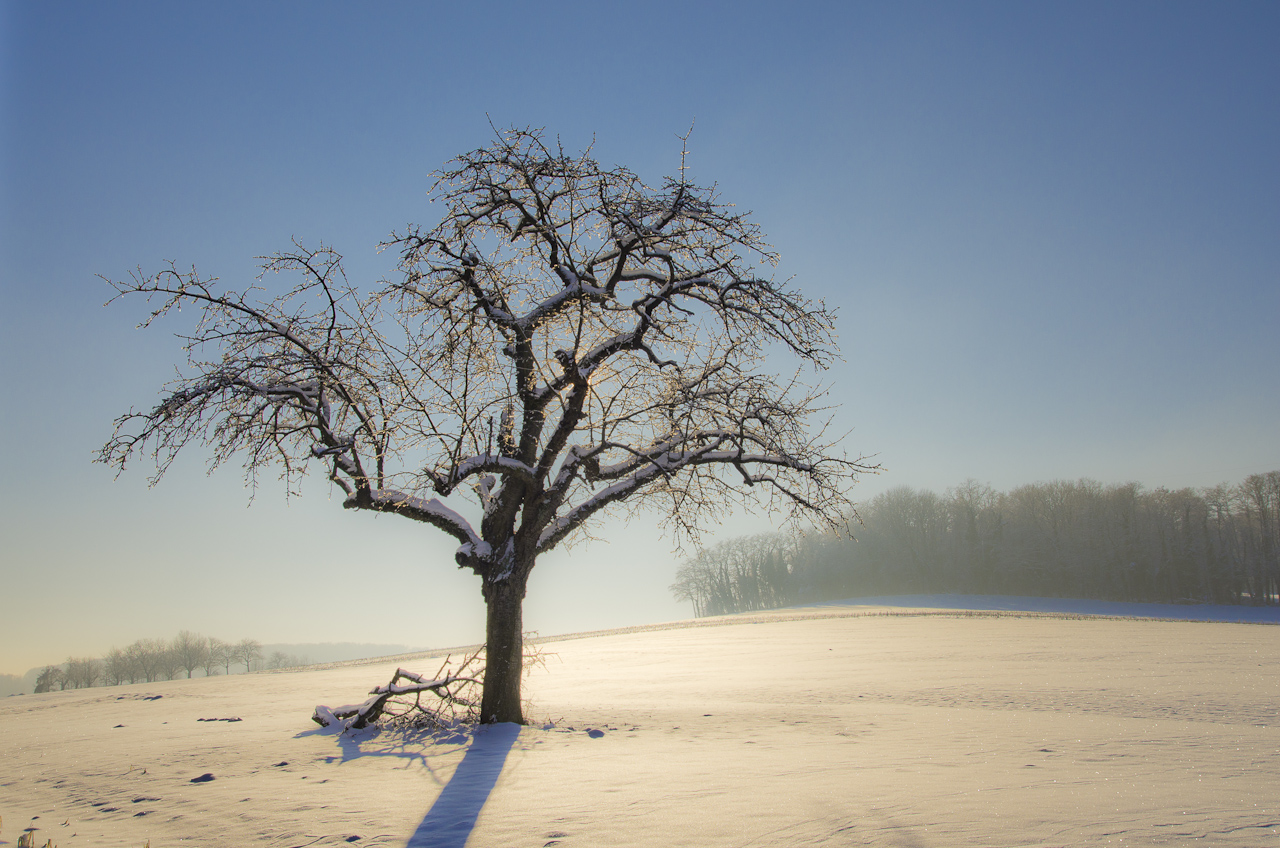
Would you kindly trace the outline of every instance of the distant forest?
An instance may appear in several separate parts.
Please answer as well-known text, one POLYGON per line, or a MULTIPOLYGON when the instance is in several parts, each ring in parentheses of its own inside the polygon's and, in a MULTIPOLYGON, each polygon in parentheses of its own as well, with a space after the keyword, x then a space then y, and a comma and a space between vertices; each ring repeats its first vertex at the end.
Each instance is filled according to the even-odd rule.
POLYGON ((63 663, 34 669, 24 678, 0 674, 0 694, 20 694, 29 688, 35 693, 173 679, 181 677, 211 676, 224 672, 230 674, 235 666, 243 666, 244 671, 288 668, 306 664, 306 659, 276 651, 265 657, 262 644, 252 638, 230 643, 188 631, 182 631, 171 640, 141 639, 124 648, 112 648, 105 657, 70 657, 63 663))
POLYGON ((681 564, 671 589, 677 600, 690 601, 697 616, 719 615, 811 602, 880 595, 939 593, 1018 595, 1140 602, 1280 605, 1280 470, 1250 476, 1239 484, 1200 489, 1145 489, 1140 484, 1106 485, 1088 480, 1037 483, 1002 493, 972 481, 941 494, 904 487, 885 492, 859 508, 861 523, 849 522, 848 537, 831 534, 765 534, 728 540, 681 564))
POLYGON ((140 639, 124 648, 112 648, 104 657, 68 657, 63 663, 30 669, 24 676, 0 674, 0 696, 136 683, 146 683, 185 677, 195 677, 304 666, 314 662, 333 662, 409 652, 411 646, 398 644, 349 643, 262 644, 251 638, 232 643, 184 630, 171 639, 140 639))

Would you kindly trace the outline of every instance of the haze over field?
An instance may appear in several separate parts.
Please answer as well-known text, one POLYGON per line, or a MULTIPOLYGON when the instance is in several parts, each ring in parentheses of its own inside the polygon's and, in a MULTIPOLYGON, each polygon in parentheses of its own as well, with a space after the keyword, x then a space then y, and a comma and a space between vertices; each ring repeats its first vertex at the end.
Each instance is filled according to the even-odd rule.
MULTIPOLYGON (((680 168, 680 136, 690 128, 688 173, 754 214, 800 290, 840 307, 843 362, 827 374, 850 454, 873 453, 887 471, 859 485, 859 500, 899 484, 942 491, 972 478, 1003 490, 1039 480, 1090 478, 1174 488, 1209 485, 1279 468, 1280 371, 1273 366, 1280 301, 1280 54, 1280 8, 1269 3, 1001 4, 648 4, 643 8, 564 2, 545 15, 520 4, 451 7, 306 5, 26 4, 0 4, 0 338, 3 444, 0 672, 22 675, 29 667, 185 630, 272 642, 473 643, 484 630, 478 581, 453 567, 453 540, 405 521, 346 512, 320 479, 288 502, 275 479, 259 479, 255 502, 233 466, 208 479, 199 455, 184 456, 156 490, 141 466, 118 478, 90 462, 120 412, 151 406, 180 359, 180 320, 143 334, 132 329, 147 313, 139 302, 100 308, 110 293, 101 280, 173 261, 240 286, 256 274, 254 257, 287 248, 292 237, 343 251, 352 282, 367 286, 395 265, 375 244, 406 222, 434 222, 425 197, 432 168, 491 139, 491 125, 534 125, 655 181, 680 168)), ((532 578, 524 623, 545 634, 688 617, 669 592, 679 560, 644 515, 596 530, 601 540, 545 556, 532 578)), ((764 528, 767 516, 710 527, 707 542, 764 528)))

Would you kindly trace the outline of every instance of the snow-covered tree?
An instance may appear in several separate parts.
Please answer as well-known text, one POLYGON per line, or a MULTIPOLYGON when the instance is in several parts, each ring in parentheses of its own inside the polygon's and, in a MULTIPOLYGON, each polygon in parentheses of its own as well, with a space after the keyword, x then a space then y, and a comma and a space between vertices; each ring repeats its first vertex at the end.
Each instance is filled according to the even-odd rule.
POLYGON ((794 519, 838 520, 849 511, 848 487, 868 465, 839 453, 825 431, 822 391, 804 378, 837 358, 832 311, 756 270, 777 260, 750 217, 681 176, 651 188, 625 167, 602 167, 589 152, 571 156, 537 130, 513 130, 444 166, 430 195, 444 213, 434 227, 410 227, 385 243, 399 255, 398 275, 364 294, 348 283, 335 250, 301 246, 266 259, 263 272, 294 272, 298 284, 273 298, 261 286, 234 292, 176 267, 114 283, 119 293, 154 298, 151 320, 186 305, 203 316, 188 340, 189 368, 153 410, 124 415, 99 459, 120 468, 140 453, 154 459, 159 477, 181 449, 194 443, 211 447, 213 465, 241 456, 250 475, 276 465, 292 486, 309 465, 321 467, 345 495, 344 507, 395 514, 433 527, 457 539, 456 563, 479 576, 488 611, 482 713, 485 722, 521 721, 522 599, 538 556, 581 535, 590 522, 618 509, 651 508, 676 536, 697 538, 698 526, 743 504, 786 509, 794 519), (798 370, 783 380, 769 374, 765 364, 789 355, 798 370))

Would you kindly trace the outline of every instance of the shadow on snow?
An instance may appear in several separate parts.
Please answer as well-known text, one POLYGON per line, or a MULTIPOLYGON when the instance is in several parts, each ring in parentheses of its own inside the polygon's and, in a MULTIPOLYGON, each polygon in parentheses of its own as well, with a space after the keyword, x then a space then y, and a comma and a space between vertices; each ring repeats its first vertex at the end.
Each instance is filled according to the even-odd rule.
POLYGON ((520 732, 520 725, 506 723, 477 728, 465 756, 429 811, 407 843, 406 848, 463 848, 501 772, 508 754, 520 732))
POLYGON ((462 760, 407 844, 405 848, 463 848, 502 770, 509 752, 519 735, 520 725, 505 723, 479 726, 469 732, 429 730, 416 733, 402 728, 388 732, 383 728, 368 728, 358 731, 336 732, 336 728, 318 728, 297 733, 297 737, 334 734, 342 751, 342 756, 325 758, 327 762, 345 762, 361 757, 396 757, 420 764, 435 778, 436 773, 421 748, 427 740, 435 744, 470 741, 462 760))

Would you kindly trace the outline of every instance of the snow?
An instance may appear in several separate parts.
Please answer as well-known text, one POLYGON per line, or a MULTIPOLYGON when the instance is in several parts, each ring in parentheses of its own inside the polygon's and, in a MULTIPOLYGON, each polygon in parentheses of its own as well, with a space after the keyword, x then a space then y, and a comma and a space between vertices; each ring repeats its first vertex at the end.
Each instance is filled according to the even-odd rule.
POLYGON ((534 468, 516 459, 487 453, 468 458, 460 462, 454 470, 450 478, 450 484, 456 486, 468 477, 481 471, 490 470, 497 470, 527 479, 533 479, 535 475, 534 468))
POLYGON ((456 556, 462 561, 466 561, 474 557, 483 561, 490 559, 492 556, 492 549, 490 545, 482 540, 464 543, 457 549, 456 556))
POLYGON ((697 846, 910 845, 914 846, 1261 845, 1280 840, 1280 705, 1280 627, 1201 621, 1077 617, 1103 608, 1044 599, 913 598, 856 601, 543 641, 547 665, 534 669, 527 685, 532 726, 440 735, 384 728, 328 733, 309 720, 313 705, 361 697, 403 665, 434 671, 440 660, 423 656, 312 669, 28 695, 0 700, 0 846, 34 825, 35 843, 74 846, 362 846, 697 846), (951 608, 964 602, 977 609, 1004 602, 1015 610, 973 616, 951 608))
POLYGON ((439 679, 429 679, 422 675, 398 667, 389 684, 377 686, 370 693, 371 697, 360 704, 351 704, 332 708, 322 704, 315 707, 313 720, 322 727, 340 732, 362 728, 372 720, 376 720, 383 710, 387 698, 432 691, 445 687, 461 678, 449 676, 439 679), (413 681, 412 685, 402 685, 397 682, 403 678, 413 681))
POLYGON ((474 531, 469 522, 454 510, 435 497, 428 500, 395 490, 387 489, 372 490, 371 496, 374 501, 415 511, 436 519, 432 523, 458 537, 464 536, 468 539, 459 550, 464 548, 481 556, 490 548, 474 531))

